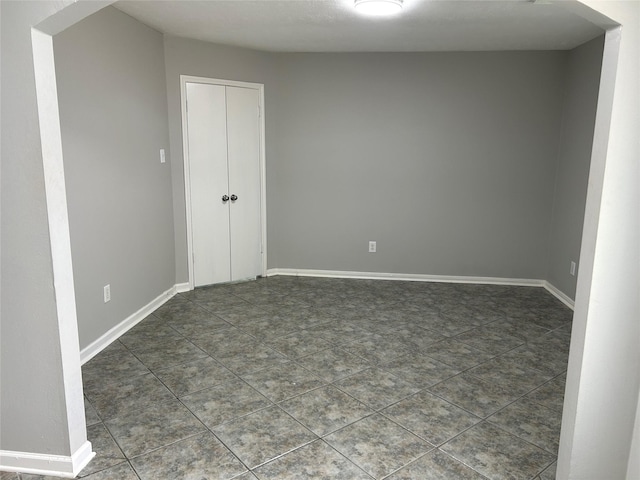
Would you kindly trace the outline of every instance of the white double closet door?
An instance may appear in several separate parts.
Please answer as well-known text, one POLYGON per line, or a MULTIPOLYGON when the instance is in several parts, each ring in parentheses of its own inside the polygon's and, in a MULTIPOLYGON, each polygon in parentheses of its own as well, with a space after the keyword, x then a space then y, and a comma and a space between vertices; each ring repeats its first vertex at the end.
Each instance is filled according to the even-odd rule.
POLYGON ((258 89, 232 86, 186 82, 187 148, 191 222, 193 284, 197 286, 255 278, 262 273, 261 232, 261 199, 260 126, 259 109, 260 93, 258 89))

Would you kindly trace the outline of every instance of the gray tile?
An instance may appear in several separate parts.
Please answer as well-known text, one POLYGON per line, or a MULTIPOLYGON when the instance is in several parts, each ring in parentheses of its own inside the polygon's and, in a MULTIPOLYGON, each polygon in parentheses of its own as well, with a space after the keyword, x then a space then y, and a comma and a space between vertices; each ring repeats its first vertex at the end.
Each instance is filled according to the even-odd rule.
POLYGON ((391 329, 388 333, 395 337, 410 349, 418 352, 426 350, 431 345, 447 338, 447 337, 436 332, 422 327, 412 323, 406 323, 403 325, 390 325, 391 329))
POLYGON ((475 328, 478 326, 468 322, 464 319, 448 318, 441 314, 434 314, 426 317, 425 320, 425 327, 447 337, 451 337, 475 328))
POLYGON ((182 402, 206 425, 211 428, 220 424, 270 406, 271 402, 257 391, 244 382, 238 379, 182 397, 182 402))
POLYGON ((499 385, 521 395, 530 391, 543 384, 551 378, 551 375, 529 368, 527 368, 527 364, 502 357, 496 357, 477 367, 472 368, 465 373, 499 385))
POLYGON ((423 388, 438 383, 459 373, 459 369, 449 366, 427 356, 414 353, 396 359, 390 362, 380 365, 381 368, 391 373, 416 386, 423 388))
POLYGON ((153 315, 149 315, 148 317, 119 338, 120 342, 130 349, 133 350, 140 348, 148 348, 149 345, 162 345, 177 340, 182 339, 182 336, 178 333, 170 326, 163 321, 153 315))
MULTIPOLYGON (((351 395, 367 398, 398 430, 444 448, 470 437, 480 424, 473 414, 491 416, 486 424, 517 441, 505 448, 543 447, 554 453, 553 429, 559 428, 570 334, 570 313, 543 289, 535 288, 338 279, 274 277, 241 284, 207 287, 176 296, 104 350, 88 368, 84 380, 94 375, 87 391, 87 422, 100 432, 100 415, 106 415, 107 426, 129 416, 131 431, 122 433, 122 440, 153 449, 133 459, 150 470, 147 477, 172 478, 190 478, 188 472, 206 469, 211 465, 196 466, 208 453, 194 454, 193 440, 211 435, 203 427, 192 434, 179 419, 186 411, 160 415, 157 411, 179 406, 174 395, 144 369, 136 380, 136 363, 131 354, 157 356, 152 369, 210 428, 228 428, 237 448, 260 461, 274 455, 255 472, 229 473, 234 479, 279 478, 361 478, 344 457, 318 440, 315 434, 331 438, 378 414, 351 395), (184 335, 213 357, 171 358, 176 344, 185 344, 184 335), (318 387, 304 383, 314 375, 352 391, 349 395, 335 385, 318 387), (276 401, 286 398, 277 406, 235 375, 244 376, 276 401), (402 382, 423 391, 404 397, 402 382), (552 376, 556 377, 518 400, 519 396, 552 376), (134 425, 144 414, 153 417, 144 424, 134 425), (365 359, 345 352, 350 347, 365 359), (375 363, 382 370, 367 370, 375 363), (335 464, 344 474, 334 473, 335 464), (144 446, 152 438, 157 444, 144 446), (280 412, 278 421, 271 412, 280 412)), ((408 460, 389 454, 399 466, 383 471, 392 478, 479 478, 470 467, 440 451, 422 452, 408 460)), ((367 435, 354 435, 346 448, 376 450, 378 441, 391 450, 399 445, 375 428, 367 435), (372 448, 361 447, 363 442, 375 442, 372 448)), ((480 458, 497 471, 490 478, 521 477, 500 466, 504 459, 492 451, 492 437, 480 458)), ((110 467, 95 474, 108 478, 137 478, 124 458, 114 456, 117 472, 110 467)), ((532 474, 542 479, 554 476, 555 464, 548 463, 532 474)), ((504 452, 517 459, 521 453, 504 452)))
POLYGON ((140 411, 158 403, 175 401, 175 397, 171 393, 152 373, 134 377, 129 380, 118 383, 102 385, 100 388, 86 389, 85 394, 100 416, 104 420, 132 412, 140 411))
POLYGON ((561 412, 540 405, 525 397, 509 405, 488 418, 488 421, 517 436, 557 456, 559 444, 560 429, 562 417, 561 412))
POLYGON ((471 325, 480 326, 490 322, 505 318, 504 313, 488 308, 481 308, 464 305, 458 305, 451 308, 444 308, 442 311, 442 316, 449 320, 457 322, 459 321, 471 325))
POLYGON ((142 347, 135 350, 135 354, 145 366, 152 370, 156 370, 167 367, 193 361, 207 356, 207 354, 191 342, 183 338, 171 342, 160 346, 152 346, 148 348, 142 347))
POLYGON ((229 297, 234 297, 233 292, 237 291, 232 284, 217 284, 215 285, 211 285, 198 287, 187 293, 186 294, 190 301, 197 303, 200 301, 210 301, 219 300, 223 302, 229 297))
POLYGON ((387 480, 414 480, 418 479, 423 480, 486 480, 486 478, 474 470, 437 449, 430 452, 388 477, 387 480))
POLYGON ((207 432, 186 439, 133 459, 132 463, 141 480, 176 479, 231 479, 242 473, 247 471, 243 464, 211 433, 207 432))
POLYGON ((556 480, 556 478, 557 462, 554 462, 554 463, 542 472, 539 476, 540 480, 556 480))
POLYGON ((373 364, 386 363, 406 354, 411 353, 411 349, 403 342, 395 338, 388 335, 370 335, 365 338, 360 339, 343 346, 344 350, 360 357, 373 364))
POLYGON ((532 478, 548 466, 555 460, 555 456, 497 427, 483 422, 466 431, 441 447, 442 450, 482 474, 492 479, 532 478))
POLYGON ((216 313, 216 315, 234 325, 239 326, 245 323, 261 318, 274 309, 253 305, 246 304, 248 305, 236 306, 230 307, 216 313))
POLYGON ((386 371, 376 368, 371 368, 355 374, 334 384, 339 388, 360 401, 374 409, 381 409, 406 397, 418 391, 419 388, 386 371))
POLYGON ((500 334, 505 334, 511 337, 519 339, 525 342, 545 334, 548 330, 532 323, 506 318, 491 323, 482 327, 483 331, 489 332, 497 332, 500 334))
POLYGON ((573 312, 568 307, 562 306, 560 307, 545 307, 537 309, 537 314, 533 322, 538 325, 545 328, 554 329, 561 327, 572 320, 573 316, 573 312))
POLYGON ((98 415, 96 410, 86 398, 84 398, 85 418, 87 427, 101 422, 101 420, 98 415))
POLYGON ((236 296, 230 295, 221 295, 216 297, 206 298, 199 298, 195 300, 198 305, 214 313, 222 311, 232 306, 244 306, 248 304, 246 301, 236 296))
POLYGON ((325 384, 325 382, 298 365, 291 363, 284 363, 259 371, 241 376, 249 384, 273 402, 278 402, 306 392, 319 387, 325 384))
POLYGON ((189 363, 174 366, 156 371, 156 376, 177 396, 181 396, 211 387, 234 379, 235 375, 212 358, 208 356, 189 363))
MULTIPOLYGON (((22 473, 4 472, 0 472, 5 475, 7 480, 58 480, 62 477, 57 476, 43 475, 32 474, 22 473)), ((0 477, 2 480, 6 480, 4 476, 0 477)))
POLYGON ((178 333, 190 339, 196 339, 205 334, 218 330, 228 328, 231 326, 230 324, 219 317, 212 314, 208 317, 189 317, 179 320, 181 321, 169 322, 169 323, 178 333))
POLYGON ((322 378, 328 381, 335 381, 349 376, 366 368, 370 365, 363 359, 338 348, 332 348, 305 357, 297 360, 303 367, 322 378))
POLYGON ((329 348, 333 345, 321 338, 316 333, 306 330, 301 330, 268 342, 268 345, 283 354, 293 359, 303 357, 329 348))
POLYGON ((305 428, 278 407, 274 406, 219 426, 213 429, 214 434, 237 456, 251 469, 269 461, 279 456, 317 439, 316 435, 305 428))
POLYGON ((539 404, 562 413, 564 401, 564 395, 566 379, 566 374, 562 374, 554 378, 527 395, 527 397, 539 404))
POLYGON ((143 454, 154 449, 165 446, 205 430, 204 426, 176 399, 174 403, 153 405, 142 410, 108 420, 105 424, 122 450, 128 458, 143 454))
POLYGON ((85 389, 94 389, 108 383, 116 383, 137 376, 149 373, 149 369, 138 359, 131 353, 125 349, 117 355, 109 355, 105 356, 99 355, 93 358, 82 367, 82 378, 85 389))
POLYGON ((509 352, 504 354, 504 358, 510 361, 517 362, 527 367, 552 376, 560 374, 567 370, 568 358, 568 352, 557 350, 544 345, 535 345, 525 344, 509 352))
POLYGON ((476 349, 454 339, 449 339, 434 344, 426 348, 422 353, 440 362, 444 363, 460 370, 464 370, 482 363, 490 359, 493 355, 476 349))
POLYGON ((439 398, 426 391, 422 391, 403 400, 383 410, 382 413, 417 435, 435 445, 441 444, 481 421, 480 418, 439 398))
POLYGON ((376 478, 384 477, 419 457, 433 448, 429 443, 412 434, 381 415, 377 414, 363 419, 325 437, 325 441, 370 475, 376 478))
POLYGON ((336 318, 321 310, 312 308, 287 307, 279 309, 281 315, 291 316, 296 319, 296 323, 300 328, 305 330, 334 322, 336 318))
POLYGON ((321 440, 317 440, 290 453, 256 469, 256 473, 261 480, 339 480, 343 479, 356 480, 370 480, 371 477, 321 440))
POLYGON ((309 429, 319 436, 323 436, 330 433, 373 413, 371 409, 357 400, 332 386, 327 386, 304 394, 281 403, 280 406, 292 416, 309 429))
POLYGON ((309 328, 310 331, 317 333, 320 337, 329 342, 336 345, 343 345, 366 337, 369 333, 361 328, 357 327, 346 321, 335 321, 333 322, 309 328))
POLYGON ((139 480, 139 478, 131 467, 127 461, 118 465, 105 470, 100 471, 83 478, 86 480, 112 480, 116 479, 121 480, 139 480))
POLYGON ((420 321, 416 323, 421 327, 429 331, 445 337, 449 337, 474 328, 477 326, 470 324, 463 320, 452 320, 443 316, 440 312, 430 307, 429 311, 422 312, 420 315, 420 321))
POLYGON ((107 430, 104 425, 100 423, 87 428, 87 436, 92 445, 93 451, 97 454, 86 467, 82 470, 82 477, 109 468, 127 460, 123 453, 115 442, 111 435, 107 430))
POLYGON ((288 359, 274 350, 261 343, 255 341, 240 346, 230 351, 215 356, 221 363, 233 372, 239 375, 247 374, 285 363, 289 363, 288 359))
POLYGON ((245 473, 233 478, 235 479, 232 480, 260 480, 251 472, 247 472, 245 473))
POLYGON ((193 339, 193 343, 214 357, 223 356, 232 356, 236 350, 243 347, 247 344, 255 342, 255 338, 251 336, 239 329, 234 327, 226 328, 207 333, 202 335, 198 338, 193 339))
MULTIPOLYGON (((99 357, 106 357, 114 355, 119 356, 123 354, 128 352, 127 348, 123 344, 119 339, 113 342, 102 350, 100 352, 99 357)), ((148 318, 154 318, 152 314, 148 318)))
POLYGON ((428 389, 429 391, 446 400, 478 416, 483 417, 490 415, 513 401, 519 396, 515 393, 498 385, 466 374, 462 374, 447 380, 428 389))
POLYGON ((506 332, 495 328, 491 328, 491 323, 490 325, 473 329, 455 336, 454 339, 470 346, 478 350, 494 355, 506 352, 523 344, 524 340, 515 336, 510 335, 506 332))
POLYGON ((182 320, 187 318, 191 319, 198 318, 208 318, 211 316, 211 312, 199 305, 190 301, 184 302, 185 301, 172 302, 170 301, 155 311, 154 315, 166 322, 178 323, 182 320))
POLYGON ((251 291, 242 291, 235 293, 238 297, 253 305, 260 305, 264 304, 269 305, 287 305, 291 300, 284 294, 266 289, 255 289, 251 291))
POLYGON ((250 335, 263 342, 272 341, 277 338, 288 335, 300 329, 295 319, 288 318, 277 315, 270 315, 258 320, 244 323, 238 327, 250 335))
POLYGON ((565 356, 568 356, 570 346, 571 334, 568 332, 564 332, 560 328, 542 335, 531 339, 526 342, 529 347, 538 347, 542 349, 550 349, 559 353, 561 353, 565 356))

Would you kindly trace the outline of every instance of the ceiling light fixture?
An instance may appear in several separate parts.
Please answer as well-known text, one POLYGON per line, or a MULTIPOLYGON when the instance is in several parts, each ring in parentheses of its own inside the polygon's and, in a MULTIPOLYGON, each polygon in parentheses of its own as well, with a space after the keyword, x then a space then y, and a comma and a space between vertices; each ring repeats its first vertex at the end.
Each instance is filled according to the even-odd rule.
POLYGON ((354 7, 355 5, 356 10, 364 14, 380 16, 396 14, 402 10, 402 0, 355 0, 354 7))

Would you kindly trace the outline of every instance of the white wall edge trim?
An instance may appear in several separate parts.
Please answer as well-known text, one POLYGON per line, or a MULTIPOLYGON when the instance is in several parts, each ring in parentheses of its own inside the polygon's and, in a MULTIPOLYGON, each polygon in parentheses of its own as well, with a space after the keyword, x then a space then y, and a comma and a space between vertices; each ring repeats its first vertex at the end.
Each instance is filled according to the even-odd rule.
POLYGON ((10 472, 16 472, 48 476, 57 476, 65 478, 75 478, 96 454, 92 450, 91 442, 87 441, 71 456, 32 453, 0 450, 0 470, 10 472))
MULTIPOLYGON (((83 365, 90 360, 122 335, 132 328, 154 311, 173 297, 178 291, 178 285, 175 285, 164 292, 147 304, 112 328, 100 337, 80 351, 80 360, 83 365)), ((189 284, 179 284, 180 287, 189 284)))
POLYGON ((519 279, 495 277, 456 276, 398 273, 370 272, 340 271, 276 268, 268 270, 267 276, 283 275, 294 276, 365 279, 380 279, 406 281, 433 282, 448 283, 467 283, 500 285, 529 286, 544 287, 545 280, 533 279, 519 279))
POLYGON ((571 309, 574 310, 575 302, 568 296, 561 291, 556 287, 547 281, 544 281, 543 286, 546 290, 554 296, 564 304, 571 309))
POLYGON ((192 290, 191 286, 190 286, 189 282, 183 282, 185 283, 180 283, 175 285, 175 293, 183 293, 192 290))

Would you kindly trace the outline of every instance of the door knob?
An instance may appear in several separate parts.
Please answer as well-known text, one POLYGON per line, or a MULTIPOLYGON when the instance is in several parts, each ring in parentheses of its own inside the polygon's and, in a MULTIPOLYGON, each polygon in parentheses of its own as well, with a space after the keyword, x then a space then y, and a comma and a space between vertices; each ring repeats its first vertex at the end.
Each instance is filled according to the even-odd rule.
POLYGON ((230 198, 232 202, 233 201, 236 201, 238 199, 237 195, 233 194, 232 194, 230 198))
POLYGON ((229 196, 225 194, 225 195, 222 196, 222 200, 223 202, 227 202, 229 200, 229 196))

